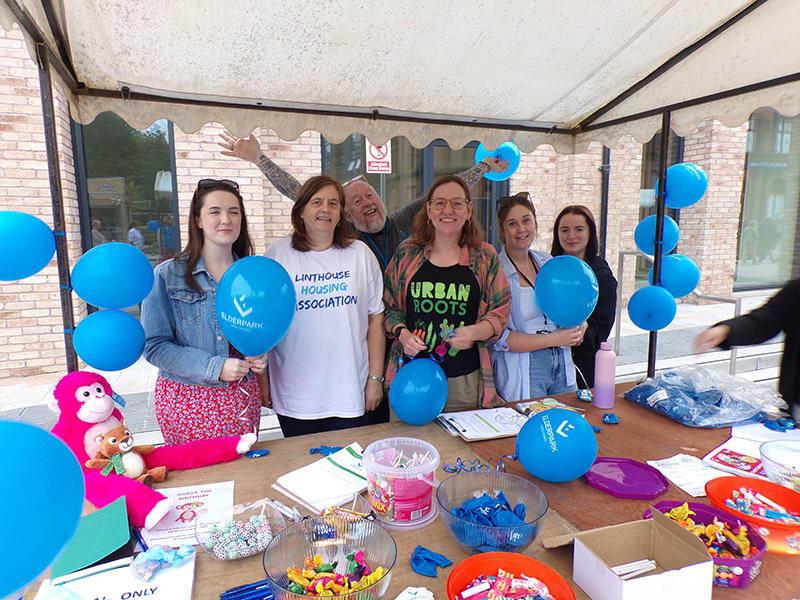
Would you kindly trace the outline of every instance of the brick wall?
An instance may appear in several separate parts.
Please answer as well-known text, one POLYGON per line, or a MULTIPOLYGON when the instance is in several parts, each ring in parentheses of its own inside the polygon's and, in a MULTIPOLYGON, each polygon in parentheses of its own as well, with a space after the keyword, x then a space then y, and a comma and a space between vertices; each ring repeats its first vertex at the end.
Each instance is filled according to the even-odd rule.
MULTIPOLYGON (((15 210, 35 215, 53 228, 52 208, 37 67, 31 59, 18 29, 7 32, 0 27, 0 125, 0 200, 3 210, 15 210)), ((57 268, 55 258, 37 274, 17 282, 0 282, 0 377, 23 376, 62 371, 65 367, 65 351, 57 268)), ((80 239, 67 103, 57 80, 54 89, 58 144, 66 220, 68 253, 73 265, 80 254, 80 239)), ((75 313, 85 312, 85 305, 76 298, 75 313)), ((14 260, 3 256, 0 260, 14 260)))

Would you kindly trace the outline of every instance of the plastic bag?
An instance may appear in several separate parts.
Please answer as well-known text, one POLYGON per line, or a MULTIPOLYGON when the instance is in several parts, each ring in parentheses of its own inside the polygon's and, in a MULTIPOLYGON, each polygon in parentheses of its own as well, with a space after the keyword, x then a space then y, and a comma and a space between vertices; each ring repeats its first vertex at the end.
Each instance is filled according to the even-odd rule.
POLYGON ((712 428, 765 420, 767 415, 779 415, 780 411, 788 408, 787 404, 775 390, 723 372, 719 370, 699 365, 687 365, 665 371, 651 379, 647 379, 623 394, 627 399, 688 426, 702 428, 712 428))

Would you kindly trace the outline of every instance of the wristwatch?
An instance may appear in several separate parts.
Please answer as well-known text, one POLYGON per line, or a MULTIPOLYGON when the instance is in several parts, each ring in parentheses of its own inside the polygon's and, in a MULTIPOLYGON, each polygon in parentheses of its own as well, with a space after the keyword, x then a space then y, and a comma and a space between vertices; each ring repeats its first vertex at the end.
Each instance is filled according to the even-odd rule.
POLYGON ((369 379, 378 381, 380 382, 384 382, 385 380, 386 379, 382 376, 373 376, 371 375, 370 374, 369 379))

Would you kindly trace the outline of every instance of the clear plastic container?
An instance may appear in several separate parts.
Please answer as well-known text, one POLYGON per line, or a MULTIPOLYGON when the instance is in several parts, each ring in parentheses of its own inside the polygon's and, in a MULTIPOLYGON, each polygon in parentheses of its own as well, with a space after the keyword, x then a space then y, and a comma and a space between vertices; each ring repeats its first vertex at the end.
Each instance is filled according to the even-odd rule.
POLYGON ((420 527, 432 521, 438 512, 433 497, 433 492, 438 483, 435 478, 435 471, 439 464, 439 455, 435 447, 428 443, 414 438, 397 437, 384 439, 371 443, 365 450, 363 456, 367 479, 369 502, 379 521, 389 528, 411 528, 420 527))
POLYGON ((285 519, 279 510, 269 499, 265 498, 254 502, 236 505, 223 509, 213 510, 198 516, 195 525, 195 533, 198 544, 209 554, 217 560, 234 560, 262 553, 275 536, 286 527, 285 519))

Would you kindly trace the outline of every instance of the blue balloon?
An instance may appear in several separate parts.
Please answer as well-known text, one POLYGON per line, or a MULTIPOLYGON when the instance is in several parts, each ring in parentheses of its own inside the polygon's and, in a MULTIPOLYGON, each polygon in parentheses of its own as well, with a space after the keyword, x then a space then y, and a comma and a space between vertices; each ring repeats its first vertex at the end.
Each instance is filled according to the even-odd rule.
POLYGON ((225 272, 218 285, 216 296, 216 315, 221 328, 231 344, 245 356, 261 356, 276 346, 285 335, 293 320, 297 301, 294 285, 287 271, 275 260, 261 256, 249 256, 237 261, 225 272))
POLYGON ((536 300, 543 313, 552 321, 561 327, 574 327, 584 322, 592 313, 597 303, 599 288, 595 274, 585 261, 573 256, 561 255, 548 260, 540 269, 536 279, 535 290, 536 300))
MULTIPOLYGON (((700 278, 700 274, 699 269, 695 262, 683 255, 673 254, 662 257, 660 284, 663 288, 670 292, 674 298, 679 298, 690 294, 698 285, 700 278)), ((651 267, 649 274, 649 281, 652 286, 653 283, 653 267, 651 267)))
POLYGON ((14 281, 34 275, 43 269, 52 259, 56 249, 55 236, 49 226, 37 217, 26 213, 11 211, 0 211, 0 281, 14 281))
POLYGON ((152 233, 158 232, 161 227, 161 223, 157 220, 151 220, 146 223, 146 226, 149 231, 154 232, 152 233))
POLYGON ((84 254, 78 261, 73 269, 71 283, 77 295, 89 304, 103 309, 121 309, 133 306, 141 302, 150 292, 154 283, 153 269, 149 259, 142 251, 130 244, 115 242, 96 246, 84 254))
POLYGON ((667 327, 675 317, 677 309, 675 300, 671 293, 662 287, 652 285, 640 289, 633 294, 629 300, 627 310, 631 321, 639 328, 648 331, 656 331, 667 327))
MULTIPOLYGON (((642 253, 655 256, 655 243, 656 215, 651 215, 642 220, 637 226, 634 233, 634 237, 636 245, 642 253)), ((662 255, 668 254, 677 246, 680 234, 677 223, 670 217, 665 215, 664 220, 664 227, 662 239, 662 255)))
POLYGON ((667 172, 665 204, 668 208, 675 209, 685 208, 694 204, 700 200, 707 190, 708 182, 707 175, 701 167, 691 163, 679 163, 668 167, 667 172))
POLYGON ((505 142, 492 152, 487 151, 482 144, 479 144, 475 154, 475 164, 479 163, 488 156, 494 157, 504 161, 509 161, 509 166, 504 172, 497 172, 491 171, 484 174, 484 178, 493 181, 502 181, 508 179, 515 173, 519 166, 521 158, 520 152, 517 146, 512 142, 505 142))
POLYGON ((532 415, 517 434, 515 450, 516 457, 530 474, 546 481, 557 482, 571 481, 585 474, 593 464, 597 456, 598 445, 593 429, 583 416, 571 410, 554 408, 532 415))
POLYGON ((63 442, 47 431, 26 423, 0 420, 0 469, 6 482, 0 491, 0 513, 3 517, 3 542, 0 546, 0 563, 2 571, 0 578, 0 597, 5 597, 35 580, 54 560, 74 535, 82 513, 84 502, 84 481, 82 469, 75 456, 63 442), (43 459, 46 464, 46 476, 32 476, 43 469, 43 459))
POLYGON ((90 366, 101 371, 113 371, 122 370, 134 364, 142 354, 145 343, 145 333, 141 324, 136 318, 125 312, 117 310, 103 310, 91 314, 82 320, 76 328, 73 337, 73 344, 78 356, 90 366))
POLYGON ((411 425, 423 425, 435 419, 443 410, 447 399, 448 391, 447 379, 440 365, 430 358, 420 358, 409 361, 397 371, 390 388, 389 397, 391 408, 400 420, 411 425))

